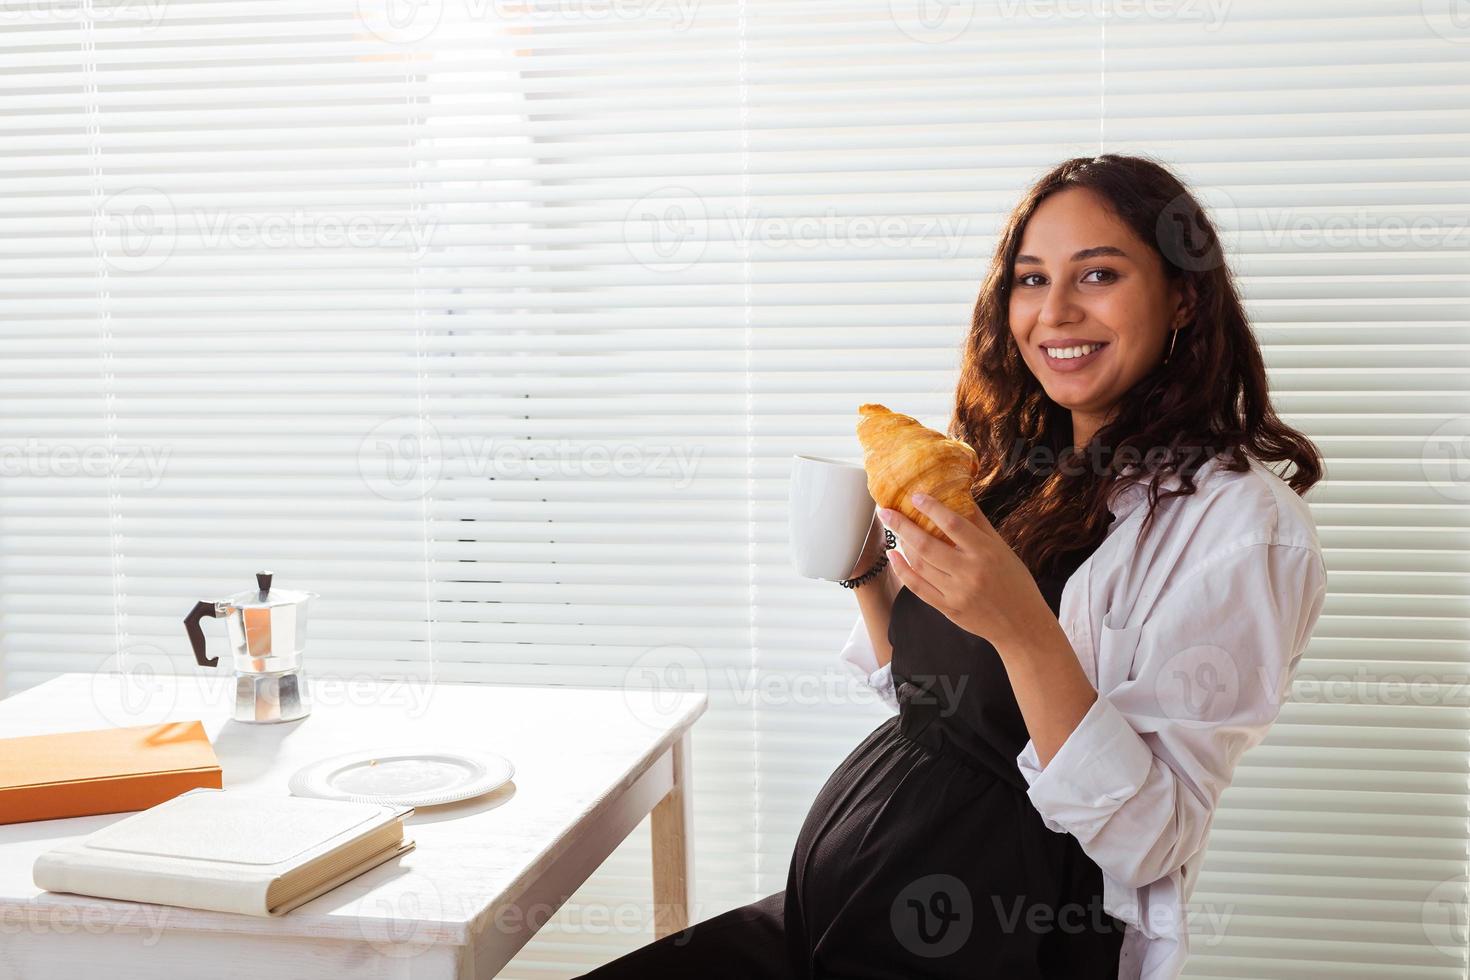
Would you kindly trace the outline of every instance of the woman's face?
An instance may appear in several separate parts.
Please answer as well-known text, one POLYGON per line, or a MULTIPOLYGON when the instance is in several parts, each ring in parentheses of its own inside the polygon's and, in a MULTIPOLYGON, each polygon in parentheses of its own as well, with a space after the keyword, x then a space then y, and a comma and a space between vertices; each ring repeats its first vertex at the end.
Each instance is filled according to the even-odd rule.
POLYGON ((1166 281, 1159 256, 1112 213, 1100 196, 1085 188, 1071 188, 1051 195, 1038 207, 1024 229, 1014 268, 1009 305, 1009 327, 1027 365, 1053 401, 1073 411, 1075 443, 1080 446, 1095 432, 1124 393, 1163 358, 1171 328, 1182 321, 1181 290, 1166 281), (1103 346, 1085 354, 1089 344, 1103 346))

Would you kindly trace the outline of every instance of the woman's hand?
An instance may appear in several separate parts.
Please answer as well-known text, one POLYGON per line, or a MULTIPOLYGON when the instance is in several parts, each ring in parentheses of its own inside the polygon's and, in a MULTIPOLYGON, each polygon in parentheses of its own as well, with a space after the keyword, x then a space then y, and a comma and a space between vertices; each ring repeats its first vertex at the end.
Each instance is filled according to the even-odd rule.
POLYGON ((977 508, 972 519, 964 518, 941 502, 920 493, 912 496, 914 506, 933 521, 955 544, 950 544, 927 532, 895 510, 880 509, 879 516, 897 535, 904 552, 890 551, 891 564, 903 585, 964 630, 990 640, 996 647, 1008 646, 1054 617, 1029 570, 977 508))

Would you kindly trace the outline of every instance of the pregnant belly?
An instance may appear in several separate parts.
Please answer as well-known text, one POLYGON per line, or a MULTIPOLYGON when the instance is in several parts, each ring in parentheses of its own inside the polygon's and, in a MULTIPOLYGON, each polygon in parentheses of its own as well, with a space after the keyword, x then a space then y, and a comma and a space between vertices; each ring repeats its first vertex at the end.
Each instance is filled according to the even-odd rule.
MULTIPOLYGON (((948 758, 900 733, 897 715, 877 728, 839 765, 815 798, 798 837, 797 853, 806 857, 804 879, 811 880, 815 864, 823 877, 840 878, 845 870, 864 861, 891 862, 901 857, 911 859, 936 845, 932 833, 951 829, 957 821, 983 822, 988 799, 1007 796, 1011 792, 996 780, 948 758)), ((1000 810, 1013 810, 1014 800, 1000 799, 1000 810)))
POLYGON ((1027 910, 1059 898, 1065 838, 1044 829, 1024 793, 986 773, 956 761, 902 735, 896 716, 868 736, 839 766, 817 796, 799 834, 788 878, 788 928, 796 928, 799 948, 809 949, 813 964, 835 975, 865 976, 878 960, 895 969, 922 962, 930 970, 937 962, 926 942, 958 944, 940 957, 948 968, 968 969, 969 950, 991 958, 975 969, 993 969, 999 956, 1020 976, 1032 975, 1042 937, 1024 934, 1027 910))

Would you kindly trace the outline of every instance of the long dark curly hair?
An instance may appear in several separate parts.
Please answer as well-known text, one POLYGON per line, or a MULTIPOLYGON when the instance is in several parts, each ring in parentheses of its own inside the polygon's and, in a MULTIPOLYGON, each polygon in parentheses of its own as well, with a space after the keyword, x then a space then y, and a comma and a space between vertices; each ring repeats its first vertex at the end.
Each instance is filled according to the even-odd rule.
POLYGON ((1006 221, 974 308, 948 434, 973 446, 982 463, 971 490, 997 530, 1034 574, 1067 551, 1101 542, 1111 521, 1110 500, 1126 467, 1129 480, 1147 476, 1148 510, 1139 532, 1145 535, 1161 499, 1195 493, 1194 473, 1215 454, 1225 469, 1243 472, 1249 465, 1241 450, 1266 464, 1288 460, 1295 468, 1286 481, 1300 496, 1322 478, 1322 459, 1312 440, 1283 422, 1271 407, 1264 361, 1226 263, 1214 223, 1193 195, 1165 166, 1147 157, 1108 154, 1065 160, 1041 177, 1026 193, 1006 221), (1128 390, 1088 446, 1074 450, 1070 411, 1052 401, 1024 361, 1011 332, 1008 313, 1014 263, 1025 228, 1040 204, 1052 194, 1073 187, 1087 188, 1105 200, 1117 217, 1158 254, 1170 282, 1184 287, 1191 315, 1177 335, 1172 353, 1128 390), (1181 487, 1161 496, 1159 481, 1177 472, 1181 487), (993 512, 986 502, 1006 501, 993 512))

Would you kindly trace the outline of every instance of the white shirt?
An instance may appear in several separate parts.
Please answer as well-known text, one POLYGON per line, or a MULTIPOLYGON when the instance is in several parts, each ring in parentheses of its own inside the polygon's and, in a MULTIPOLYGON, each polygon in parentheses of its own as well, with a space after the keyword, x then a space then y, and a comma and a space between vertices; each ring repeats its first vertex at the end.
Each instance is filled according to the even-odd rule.
MULTIPOLYGON (((1181 972, 1190 948, 1185 910, 1199 873, 1216 805, 1243 753, 1263 739, 1279 711, 1325 600, 1326 572, 1309 505, 1257 459, 1246 472, 1229 473, 1212 457, 1195 473, 1196 493, 1161 502, 1147 538, 1135 543, 1147 506, 1147 479, 1131 468, 1115 494, 1108 536, 1065 584, 1057 616, 1099 697, 1044 769, 1030 740, 1016 760, 1033 804, 1050 831, 1071 833, 1104 874, 1104 909, 1127 924, 1120 959, 1119 980, 1174 980, 1181 972)), ((861 615, 839 656, 857 668, 896 711, 890 665, 879 667, 861 615)), ((1161 480, 1161 492, 1181 485, 1177 475, 1161 480)))

